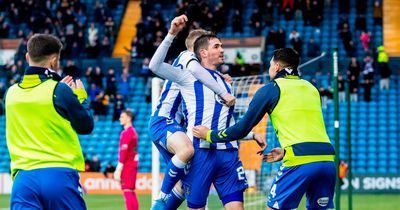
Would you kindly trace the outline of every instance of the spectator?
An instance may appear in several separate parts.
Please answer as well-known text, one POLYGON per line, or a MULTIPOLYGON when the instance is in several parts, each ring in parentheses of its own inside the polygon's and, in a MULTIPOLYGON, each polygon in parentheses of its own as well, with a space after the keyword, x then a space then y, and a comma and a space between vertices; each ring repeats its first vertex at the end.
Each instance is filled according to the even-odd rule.
POLYGON ((295 49, 300 56, 302 55, 302 45, 303 45, 302 41, 300 37, 300 34, 295 30, 293 30, 290 35, 289 38, 292 45, 293 49, 295 49))
POLYGON ((321 87, 319 90, 321 98, 322 106, 323 108, 327 108, 327 105, 331 99, 332 99, 333 95, 332 91, 330 87, 327 88, 321 87))
POLYGON ((120 79, 120 82, 118 84, 118 90, 119 94, 123 96, 124 101, 129 101, 129 82, 129 77, 128 70, 126 69, 124 69, 120 79))
POLYGON ((302 10, 305 2, 302 0, 296 0, 294 3, 295 19, 298 20, 302 20, 303 18, 303 14, 302 10))
MULTIPOLYGON (((262 17, 258 9, 255 9, 252 14, 251 18, 250 19, 250 26, 256 31, 257 31, 261 32, 260 28, 261 30, 262 17)), ((259 35, 262 33, 258 34, 259 35)))
POLYGON ((66 67, 64 67, 63 72, 66 77, 67 75, 73 77, 75 79, 81 76, 79 68, 76 66, 74 61, 72 60, 68 60, 67 63, 66 67))
POLYGON ((366 52, 369 52, 369 45, 371 38, 371 32, 368 32, 368 33, 365 31, 363 31, 360 36, 360 40, 362 44, 364 51, 364 52, 368 53, 366 52))
POLYGON ((307 26, 311 24, 311 16, 312 12, 315 12, 311 10, 313 9, 312 8, 311 1, 310 0, 306 0, 303 7, 303 17, 304 25, 307 26))
POLYGON ((291 40, 296 38, 300 38, 300 33, 297 33, 299 32, 295 29, 293 30, 292 30, 291 34, 289 36, 289 40, 291 40))
POLYGON ((352 101, 357 102, 358 100, 358 88, 359 82, 355 75, 351 75, 350 78, 349 84, 350 94, 350 101, 352 101))
POLYGON ((381 4, 379 0, 375 0, 374 3, 373 10, 374 24, 377 25, 382 25, 383 9, 381 4))
POLYGON ((265 25, 268 26, 272 26, 274 21, 273 16, 274 12, 274 8, 272 3, 271 1, 267 1, 266 6, 265 12, 266 10, 266 12, 262 14, 265 14, 265 25))
POLYGON ((93 67, 89 66, 88 66, 85 73, 85 76, 88 84, 93 84, 94 82, 92 80, 92 76, 91 76, 93 72, 93 67))
POLYGON ((279 28, 278 32, 276 36, 275 48, 277 49, 282 48, 284 48, 286 45, 286 33, 283 28, 279 28))
POLYGON ((268 33, 267 35, 267 39, 266 41, 267 45, 271 45, 276 44, 277 41, 276 40, 277 33, 276 32, 273 28, 271 28, 268 33))
POLYGON ((363 82, 364 88, 364 101, 369 102, 371 101, 371 91, 373 84, 374 75, 373 62, 372 58, 369 56, 367 56, 364 60, 365 63, 364 66, 363 74, 364 78, 364 84, 363 82))
POLYGON ((114 122, 118 120, 123 109, 124 111, 125 107, 124 101, 121 95, 118 94, 116 97, 116 100, 114 101, 113 116, 112 121, 114 122))
POLYGON ((232 32, 234 33, 238 32, 243 33, 243 32, 242 15, 239 10, 235 10, 235 11, 232 22, 232 32))
POLYGON ((348 167, 347 163, 343 160, 341 160, 339 166, 339 173, 340 185, 341 187, 344 183, 344 181, 343 181, 346 176, 348 168, 348 167))
POLYGON ((312 0, 311 7, 312 12, 311 13, 311 25, 317 27, 319 27, 322 20, 323 10, 324 9, 322 4, 320 3, 324 1, 314 0, 312 0))
POLYGON ((348 78, 351 78, 353 75, 358 82, 359 75, 361 71, 361 67, 359 63, 356 58, 357 57, 352 57, 351 60, 350 65, 349 63, 347 74, 348 74, 348 78))
POLYGON ((348 42, 346 46, 345 44, 345 50, 347 54, 348 57, 353 57, 357 56, 356 46, 355 46, 353 41, 352 40, 348 42))
MULTIPOLYGON (((8 23, 9 22, 3 22, 0 27, 0 38, 8 38, 9 33, 10 29, 10 27, 8 23)), ((2 17, 1 15, 0 17, 2 17)))
POLYGON ((361 14, 357 16, 355 23, 355 29, 359 31, 362 30, 360 31, 365 31, 367 29, 366 24, 366 18, 364 14, 361 14))
POLYGON ((109 68, 108 72, 106 76, 106 93, 110 98, 111 100, 115 100, 114 99, 116 95, 117 90, 116 81, 116 77, 115 72, 113 68, 109 68))
POLYGON ((320 55, 321 53, 320 47, 319 43, 316 43, 313 38, 310 38, 310 39, 307 46, 307 56, 310 58, 316 57, 320 55))
POLYGON ((85 168, 85 172, 89 172, 90 170, 90 162, 91 164, 90 158, 89 160, 85 154, 84 155, 85 168))
POLYGON ((364 60, 364 69, 363 71, 364 79, 373 81, 374 77, 374 75, 373 60, 370 56, 366 56, 364 60))
POLYGON ((389 58, 386 52, 385 51, 384 46, 380 46, 377 48, 378 52, 378 56, 377 58, 378 66, 380 73, 380 88, 381 90, 384 89, 388 90, 390 82, 389 81, 391 74, 391 72, 388 64, 389 60, 389 58))
POLYGON ((90 79, 92 83, 96 84, 96 86, 102 89, 103 89, 103 77, 104 77, 102 72, 99 66, 96 66, 95 71, 91 71, 90 75, 90 79))
POLYGON ((97 156, 95 154, 92 158, 92 162, 91 160, 90 165, 89 171, 92 172, 100 172, 101 166, 101 164, 97 156))
POLYGON ((100 89, 96 86, 97 85, 93 83, 91 84, 90 85, 90 89, 88 89, 87 93, 90 101, 93 102, 96 100, 96 96, 100 93, 101 89, 100 89))
POLYGON ((113 162, 109 161, 106 166, 103 172, 104 176, 107 178, 108 178, 108 174, 114 173, 116 168, 112 163, 113 162))
POLYGON ((111 49, 109 37, 105 36, 104 36, 101 43, 100 50, 100 57, 109 57, 111 53, 111 49))
POLYGON ((92 58, 96 58, 97 57, 98 49, 98 29, 96 28, 95 23, 91 23, 90 26, 90 28, 88 30, 88 42, 87 49, 88 57, 92 58))
POLYGON ((105 36, 108 36, 106 37, 111 38, 115 36, 115 24, 113 19, 110 15, 108 18, 107 16, 107 19, 104 24, 105 28, 105 36))
POLYGON ((344 23, 343 26, 344 27, 340 30, 339 35, 342 40, 343 46, 345 47, 346 51, 350 48, 349 47, 350 41, 352 41, 352 34, 349 30, 349 27, 347 23, 344 23))
POLYGON ((285 19, 285 20, 289 21, 287 20, 293 20, 294 10, 294 0, 283 0, 282 3, 282 9, 285 19))

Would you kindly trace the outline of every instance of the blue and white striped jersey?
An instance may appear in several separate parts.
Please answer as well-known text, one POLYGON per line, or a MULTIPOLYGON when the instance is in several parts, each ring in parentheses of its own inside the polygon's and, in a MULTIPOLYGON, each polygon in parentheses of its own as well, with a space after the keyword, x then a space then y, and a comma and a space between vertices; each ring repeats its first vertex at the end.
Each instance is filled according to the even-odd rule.
MULTIPOLYGON (((183 98, 183 112, 187 121, 187 134, 192 141, 195 148, 222 149, 220 150, 227 149, 238 148, 238 141, 236 140, 224 143, 210 143, 194 137, 192 133, 192 128, 197 125, 204 125, 212 129, 224 129, 234 124, 233 113, 234 108, 224 105, 219 96, 194 77, 186 68, 189 62, 197 59, 194 54, 194 53, 187 51, 182 52, 174 62, 173 66, 161 62, 166 58, 162 56, 158 56, 157 51, 168 49, 160 46, 157 50, 150 63, 150 69, 155 73, 178 84, 183 98), (154 65, 155 63, 159 65, 154 65)), ((231 93, 231 88, 216 71, 207 70, 201 69, 212 79, 214 79, 220 86, 224 87, 227 92, 231 93)))
POLYGON ((171 119, 175 119, 180 125, 183 117, 181 104, 182 98, 179 88, 177 84, 167 79, 164 83, 157 107, 152 116, 155 117, 157 116, 164 117, 171 119))
MULTIPOLYGON (((192 139, 195 148, 223 149, 238 148, 238 142, 237 140, 225 143, 210 143, 205 141, 201 141, 192 135, 192 127, 199 125, 203 125, 208 127, 213 130, 216 129, 223 129, 227 128, 235 123, 234 121, 233 114, 234 107, 227 107, 223 102, 215 93, 193 77, 185 86, 181 86, 181 93, 184 99, 184 111, 185 117, 188 121, 187 135, 192 139)), ((215 71, 209 70, 209 72, 215 79, 219 83, 224 85, 230 94, 231 86, 225 82, 223 78, 218 75, 215 71)))

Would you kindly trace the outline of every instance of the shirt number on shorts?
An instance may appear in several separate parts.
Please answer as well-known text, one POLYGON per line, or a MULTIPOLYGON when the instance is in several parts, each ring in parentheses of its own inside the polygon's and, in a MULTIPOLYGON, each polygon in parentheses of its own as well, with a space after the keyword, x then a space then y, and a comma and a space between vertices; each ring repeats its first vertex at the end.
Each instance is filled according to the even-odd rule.
POLYGON ((236 170, 238 174, 238 180, 244 180, 245 178, 245 172, 242 166, 241 166, 236 169, 236 170))
POLYGON ((274 184, 271 189, 270 192, 270 193, 273 199, 276 195, 276 184, 274 184))

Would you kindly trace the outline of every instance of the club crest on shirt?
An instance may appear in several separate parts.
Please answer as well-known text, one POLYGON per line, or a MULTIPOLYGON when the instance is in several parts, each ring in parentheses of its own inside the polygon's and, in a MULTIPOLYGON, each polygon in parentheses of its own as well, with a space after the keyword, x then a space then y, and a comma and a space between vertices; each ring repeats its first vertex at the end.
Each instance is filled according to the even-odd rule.
POLYGON ((215 101, 220 104, 223 105, 225 105, 225 102, 221 97, 216 94, 214 94, 215 101))

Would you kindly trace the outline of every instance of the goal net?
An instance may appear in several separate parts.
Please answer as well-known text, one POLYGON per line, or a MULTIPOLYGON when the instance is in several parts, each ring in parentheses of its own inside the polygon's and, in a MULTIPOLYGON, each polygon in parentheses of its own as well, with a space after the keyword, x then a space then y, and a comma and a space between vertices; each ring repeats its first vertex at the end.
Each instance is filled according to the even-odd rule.
MULTIPOLYGON (((259 146, 253 141, 242 141, 240 144, 240 149, 239 154, 244 166, 249 187, 245 192, 245 201, 244 203, 245 209, 265 209, 266 207, 267 196, 272 182, 281 164, 280 162, 276 163, 266 163, 262 161, 262 156, 255 153, 259 150, 259 146)), ((234 112, 236 122, 245 114, 248 108, 249 104, 257 90, 269 82, 269 75, 253 75, 255 76, 234 77, 232 85, 234 95, 237 98, 234 112)), ((268 146, 265 152, 269 151, 273 148, 279 146, 275 133, 268 118, 267 114, 256 127, 252 130, 265 135, 267 140, 268 146)), ((218 197, 215 189, 211 186, 207 207, 210 210, 218 209, 223 209, 222 205, 218 197)), ((162 173, 163 163, 160 165, 160 159, 156 148, 153 152, 153 165, 152 169, 153 177, 158 177, 160 172, 160 167, 162 173)), ((153 89, 152 94, 153 104, 156 104, 163 84, 162 80, 156 78, 153 84, 153 89)), ((153 179, 153 196, 158 195, 160 184, 158 179, 153 179)))
MULTIPOLYGON (((241 141, 240 146, 239 155, 245 169, 246 175, 248 181, 249 187, 245 192, 245 200, 244 205, 245 209, 265 209, 266 207, 267 196, 273 180, 281 164, 279 163, 267 163, 262 161, 262 156, 255 153, 259 150, 259 146, 253 141, 241 141)), ((269 82, 269 76, 265 74, 263 75, 259 75, 239 77, 233 78, 232 88, 237 99, 234 112, 236 121, 239 121, 246 112, 248 108, 249 104, 257 90, 269 82)), ((273 127, 272 127, 267 114, 266 114, 257 126, 254 127, 252 131, 266 135, 268 146, 264 152, 270 151, 273 148, 279 146, 273 127)))

